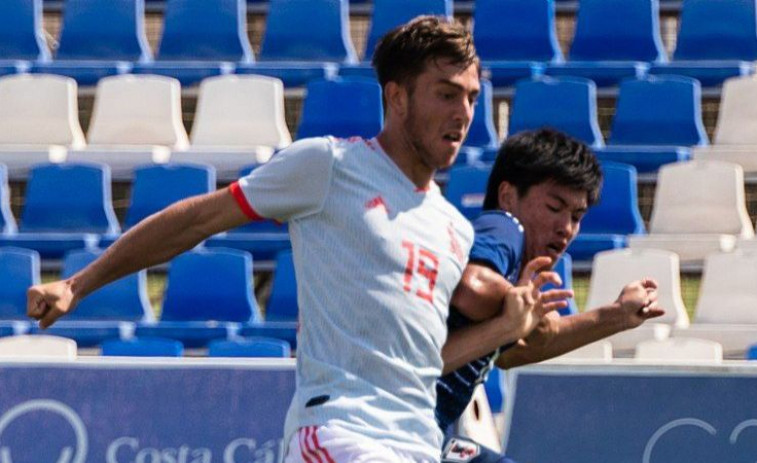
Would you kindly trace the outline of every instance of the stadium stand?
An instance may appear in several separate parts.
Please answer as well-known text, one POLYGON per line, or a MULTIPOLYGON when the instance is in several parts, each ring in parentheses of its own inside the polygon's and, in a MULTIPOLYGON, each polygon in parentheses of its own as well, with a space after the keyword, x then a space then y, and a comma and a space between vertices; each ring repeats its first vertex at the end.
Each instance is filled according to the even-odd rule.
POLYGON ((74 78, 81 85, 95 85, 101 78, 129 72, 133 62, 148 62, 152 60, 152 53, 149 47, 145 33, 144 0, 66 0, 66 6, 63 13, 63 24, 57 50, 53 61, 48 63, 38 62, 32 63, 31 72, 59 74, 74 78))
POLYGON ((625 164, 610 162, 603 162, 602 167, 604 178, 599 203, 589 209, 582 220, 579 234, 569 246, 568 253, 578 261, 590 261, 597 252, 627 247, 627 236, 633 234, 645 234, 646 230, 638 206, 637 179, 636 169, 632 166, 625 164))
POLYGON ((14 246, 30 248, 38 251, 43 259, 61 259, 66 251, 85 248, 90 249, 96 247, 101 235, 115 235, 121 230, 112 207, 110 170, 107 165, 68 163, 37 165, 31 169, 18 233, 11 235, 0 235, 0 246, 14 246))
POLYGON ((8 178, 7 169, 4 164, 0 164, 0 235, 11 235, 17 232, 17 226, 15 218, 12 213, 10 206, 10 190, 8 182, 8 178))
POLYGON ((716 342, 708 340, 692 338, 671 338, 663 340, 648 340, 640 342, 636 347, 634 358, 638 361, 648 361, 681 362, 687 363, 696 362, 715 362, 720 363, 723 359, 723 350, 721 345, 716 342))
MULTIPOLYGON (((491 82, 483 78, 480 83, 481 89, 474 111, 474 116, 466 138, 464 142, 466 147, 473 147, 482 150, 479 160, 483 162, 493 162, 496 158, 497 153, 499 146, 499 140, 494 123, 493 90, 491 82)), ((464 159, 462 150, 455 164, 463 162, 471 163, 471 159, 464 159)))
POLYGON ((98 82, 91 122, 87 132, 88 148, 81 150, 70 150, 67 157, 68 162, 99 162, 109 165, 114 179, 130 179, 136 166, 153 162, 168 162, 172 150, 185 150, 190 143, 182 121, 181 90, 179 81, 169 77, 154 75, 127 75, 103 78, 98 82))
POLYGON ((555 358, 554 360, 560 362, 564 360, 576 360, 583 361, 587 360, 596 361, 600 361, 606 363, 611 363, 613 359, 613 347, 611 342, 607 340, 601 340, 586 345, 555 358))
POLYGON ((67 149, 80 149, 87 145, 78 119, 78 108, 77 85, 73 79, 61 76, 42 74, 19 74, 0 77, 0 125, 0 162, 7 166, 10 179, 25 179, 28 174, 29 168, 37 164, 64 160, 67 149))
POLYGON ((624 331, 607 338, 612 344, 616 354, 632 350, 641 340, 654 339, 664 339, 668 337, 672 327, 685 327, 689 325, 689 318, 681 294, 679 257, 673 252, 656 249, 620 249, 600 252, 594 256, 585 310, 592 310, 615 301, 623 286, 629 282, 646 278, 654 278, 658 283, 658 305, 666 310, 665 315, 631 330, 624 331))
POLYGON ((75 360, 77 357, 77 345, 73 340, 56 336, 48 335, 18 335, 2 338, 0 338, 0 358, 8 358, 30 360, 75 360))
POLYGON ((43 0, 7 0, 0 3, 0 75, 19 72, 28 69, 32 61, 47 62, 50 58, 50 52, 45 40, 45 35, 43 27, 43 0))
POLYGON ((576 21, 575 33, 570 50, 568 62, 548 65, 544 74, 556 76, 575 76, 589 78, 600 87, 617 86, 622 79, 645 76, 649 62, 665 63, 667 59, 659 31, 659 6, 657 0, 581 0, 576 21))
POLYGON ((444 193, 445 198, 457 208, 464 216, 470 220, 478 216, 482 209, 488 177, 492 168, 483 166, 455 166, 449 170, 449 178, 444 193))
POLYGON ((621 162, 632 164, 641 173, 656 172, 662 164, 690 160, 690 146, 707 145, 709 141, 702 122, 701 105, 701 91, 699 82, 691 78, 680 76, 651 76, 641 79, 631 79, 621 82, 615 115, 612 122, 611 133, 606 146, 596 151, 601 160, 621 162))
POLYGON ((159 48, 155 62, 134 64, 133 72, 140 74, 157 74, 177 78, 183 87, 198 84, 202 79, 232 72, 236 63, 254 63, 253 52, 247 35, 246 12, 246 0, 167 0, 164 12, 164 25, 159 48))
POLYGON ((252 280, 253 268, 252 256, 244 251, 229 249, 202 249, 198 248, 174 258, 170 265, 160 320, 154 323, 138 323, 135 330, 136 337, 162 337, 180 340, 186 348, 204 347, 212 340, 229 338, 239 327, 239 323, 261 320, 253 290, 252 280))
POLYGON ((228 340, 219 340, 211 342, 208 346, 208 357, 247 357, 270 358, 287 358, 291 357, 291 348, 288 342, 280 339, 259 337, 228 340))
POLYGON ((0 337, 28 333, 30 324, 26 316, 26 290, 32 285, 40 283, 40 255, 35 251, 21 248, 5 247, 0 247, 0 337))
POLYGON ((383 110, 381 88, 375 79, 354 77, 312 81, 308 83, 300 122, 297 132, 297 139, 318 136, 331 135, 337 137, 347 137, 358 136, 368 139, 378 134, 383 126, 383 110))
POLYGON ((757 340, 757 291, 757 254, 754 250, 750 251, 738 249, 729 253, 715 253, 708 255, 705 261, 696 308, 692 324, 686 329, 674 329, 672 337, 688 337, 706 339, 719 343, 727 356, 735 358, 743 358, 748 346, 757 340))
POLYGON ((596 85, 590 80, 579 77, 543 77, 536 79, 519 81, 516 85, 514 97, 510 113, 509 134, 514 134, 521 131, 549 127, 563 131, 595 148, 604 147, 604 140, 599 128, 597 116, 596 85))
MULTIPOLYGON (((560 277, 563 283, 561 287, 565 289, 573 289, 573 263, 572 256, 568 253, 564 253, 553 267, 553 269, 560 277)), ((577 314, 579 311, 574 298, 567 299, 568 306, 559 310, 561 316, 577 314)), ((544 286, 544 290, 552 289, 555 286, 548 284, 544 286)))
POLYGON ((720 86, 726 78, 753 73, 754 67, 753 62, 757 57, 757 13, 755 0, 687 0, 682 3, 679 27, 673 59, 668 63, 653 63, 649 73, 658 74, 675 74, 693 77, 699 80, 704 87, 720 86))
POLYGON ((106 356, 150 357, 182 357, 184 353, 184 347, 180 341, 164 338, 156 338, 141 337, 124 340, 116 339, 108 340, 103 343, 101 347, 101 355, 106 356))
POLYGON ((197 106, 190 136, 189 150, 173 152, 171 157, 173 161, 206 163, 215 166, 219 179, 226 181, 235 179, 240 169, 254 163, 262 163, 268 161, 275 151, 290 145, 292 138, 285 121, 284 106, 284 88, 281 80, 264 76, 244 75, 230 75, 204 79, 199 88, 197 106))
POLYGON ((709 253, 733 250, 738 238, 753 238, 754 230, 746 208, 744 178, 743 170, 736 164, 717 161, 691 161, 666 165, 660 168, 648 235, 629 235, 629 246, 634 249, 647 248, 667 249, 677 253, 683 263, 700 264, 709 253))
POLYGON ((546 63, 559 63, 564 59, 558 43, 555 22, 555 9, 554 2, 547 0, 476 0, 473 16, 473 33, 475 46, 482 61, 483 73, 489 78, 496 89, 511 87, 520 79, 535 77, 541 74, 546 63))
POLYGON ((299 314, 297 298, 297 288, 293 257, 291 250, 279 252, 276 258, 276 263, 270 295, 266 306, 265 317, 265 321, 282 321, 297 322, 299 314))

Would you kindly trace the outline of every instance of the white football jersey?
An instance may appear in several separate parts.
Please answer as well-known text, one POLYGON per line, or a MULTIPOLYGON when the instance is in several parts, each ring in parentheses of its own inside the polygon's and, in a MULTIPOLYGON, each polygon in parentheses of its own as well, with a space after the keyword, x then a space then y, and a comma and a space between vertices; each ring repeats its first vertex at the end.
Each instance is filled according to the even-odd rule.
POLYGON ((442 195, 434 182, 428 190, 419 190, 386 154, 376 140, 319 138, 298 141, 231 187, 242 208, 250 214, 289 223, 297 280, 300 317, 297 358, 297 388, 287 419, 286 442, 297 428, 329 423, 381 441, 394 448, 427 452, 430 459, 438 460, 443 438, 433 416, 436 403, 435 382, 442 370, 441 350, 447 336, 446 323, 451 295, 461 277, 473 239, 472 226, 442 195))

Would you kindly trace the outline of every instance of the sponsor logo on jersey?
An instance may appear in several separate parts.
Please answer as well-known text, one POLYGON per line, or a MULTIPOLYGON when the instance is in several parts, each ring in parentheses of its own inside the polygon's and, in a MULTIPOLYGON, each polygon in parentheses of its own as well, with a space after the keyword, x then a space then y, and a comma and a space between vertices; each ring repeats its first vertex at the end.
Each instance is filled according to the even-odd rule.
POLYGON ((452 438, 448 443, 443 454, 443 460, 446 462, 468 462, 480 454, 480 449, 479 445, 473 442, 452 438))

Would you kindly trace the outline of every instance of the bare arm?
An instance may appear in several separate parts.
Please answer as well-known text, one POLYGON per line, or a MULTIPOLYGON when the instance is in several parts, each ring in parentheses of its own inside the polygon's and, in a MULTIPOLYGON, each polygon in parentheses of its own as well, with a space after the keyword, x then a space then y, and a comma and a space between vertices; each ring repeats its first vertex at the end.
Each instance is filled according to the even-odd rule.
POLYGON ((622 331, 639 326, 648 319, 658 317, 664 314, 663 310, 657 307, 656 283, 651 280, 642 280, 626 285, 617 300, 611 304, 576 315, 561 317, 553 313, 547 314, 530 334, 515 345, 501 354, 496 363, 501 368, 509 368, 541 361, 558 356, 622 331))
POLYGON ((27 315, 40 320, 40 326, 45 329, 61 316, 74 309, 79 300, 104 285, 141 269, 164 262, 181 253, 192 248, 209 236, 243 224, 249 220, 242 211, 227 188, 215 192, 186 199, 170 206, 164 210, 147 218, 128 231, 91 264, 68 279, 31 287, 28 291, 27 315))

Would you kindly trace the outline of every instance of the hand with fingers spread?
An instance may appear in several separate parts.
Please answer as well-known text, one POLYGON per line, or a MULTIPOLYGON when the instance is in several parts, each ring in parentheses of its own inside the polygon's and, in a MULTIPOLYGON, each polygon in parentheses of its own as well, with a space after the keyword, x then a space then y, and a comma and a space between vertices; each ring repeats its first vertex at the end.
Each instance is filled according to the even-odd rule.
POLYGON ((37 285, 30 287, 27 292, 27 315, 31 318, 39 320, 41 328, 46 328, 53 324, 60 317, 72 311, 79 300, 75 297, 69 280, 62 280, 50 283, 37 285))
POLYGON ((509 289, 506 293, 502 315, 502 321, 517 331, 519 338, 525 337, 535 328, 546 314, 567 306, 567 299, 573 297, 573 291, 565 289, 553 289, 542 292, 542 287, 549 283, 559 287, 563 284, 560 276, 554 271, 544 269, 549 267, 552 260, 548 257, 538 257, 528 262, 524 268, 517 285, 509 289))
POLYGON ((658 306, 657 299, 657 282, 649 278, 645 278, 640 280, 630 283, 623 288, 616 302, 624 317, 624 323, 625 329, 635 328, 642 324, 646 320, 664 315, 665 311, 658 306))

